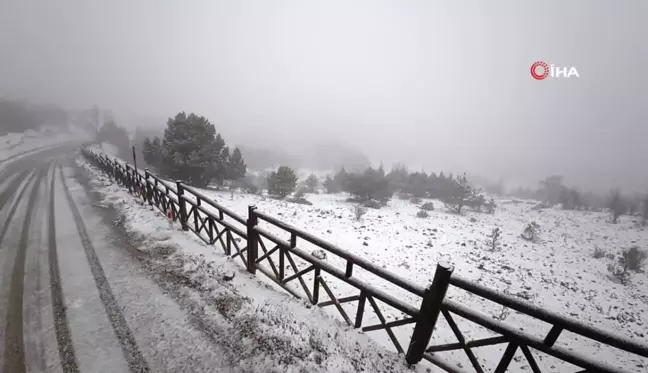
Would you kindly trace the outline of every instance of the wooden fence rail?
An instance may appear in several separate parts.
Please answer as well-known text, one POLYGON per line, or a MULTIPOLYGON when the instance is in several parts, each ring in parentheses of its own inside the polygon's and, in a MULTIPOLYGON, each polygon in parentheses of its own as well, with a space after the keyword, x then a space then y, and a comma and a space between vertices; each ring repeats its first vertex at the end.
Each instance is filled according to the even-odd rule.
POLYGON ((415 364, 424 359, 448 372, 457 373, 466 371, 442 359, 434 352, 463 350, 471 364, 472 372, 483 373, 484 369, 474 354, 473 348, 501 344, 508 344, 496 368, 495 373, 505 372, 518 349, 522 352, 532 372, 542 372, 532 351, 537 350, 581 368, 581 372, 625 372, 611 362, 600 360, 556 344, 563 330, 632 354, 648 358, 648 346, 543 309, 522 300, 505 295, 458 277, 451 266, 438 263, 431 286, 422 287, 385 270, 365 259, 257 210, 256 206, 249 206, 247 219, 214 201, 198 190, 180 181, 173 183, 163 180, 146 170, 142 172, 119 160, 86 148, 81 151, 88 161, 136 196, 156 207, 185 230, 191 231, 208 245, 220 244, 225 254, 234 258, 239 257, 246 270, 253 274, 260 272, 289 293, 321 307, 334 306, 340 316, 347 325, 368 332, 384 330, 398 352, 404 354, 408 363, 415 364), (549 324, 552 328, 543 339, 488 316, 446 297, 447 290, 451 285, 549 324), (356 266, 380 278, 418 300, 417 304, 413 305, 388 292, 354 276, 356 266), (467 341, 457 325, 454 314, 500 335, 467 341), (456 343, 429 346, 430 341, 440 316, 444 318, 457 339, 456 343), (342 270, 297 246, 299 239, 316 246, 346 263, 342 270), (356 294, 342 297, 336 295, 325 276, 339 280, 356 290, 356 294), (413 323, 414 327, 408 346, 402 346, 392 329, 413 323), (387 322, 382 311, 385 306, 400 311, 405 317, 387 322), (364 317, 367 312, 367 302, 379 322, 373 325, 364 326, 364 317), (283 239, 261 226, 261 222, 290 235, 290 240, 283 239), (357 303, 355 315, 350 315, 342 305, 357 303), (319 301, 323 291, 329 300, 319 301), (296 259, 307 265, 300 269, 296 259), (294 280, 298 283, 297 287, 290 285, 294 280))

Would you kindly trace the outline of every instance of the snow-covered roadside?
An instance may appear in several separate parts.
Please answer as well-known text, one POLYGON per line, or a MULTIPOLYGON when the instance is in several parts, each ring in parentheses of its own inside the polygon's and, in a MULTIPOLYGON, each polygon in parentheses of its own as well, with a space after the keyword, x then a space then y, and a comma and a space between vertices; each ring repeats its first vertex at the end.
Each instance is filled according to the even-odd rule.
POLYGON ((156 209, 140 202, 108 179, 82 159, 77 159, 77 163, 93 175, 92 186, 104 196, 104 203, 115 206, 122 215, 120 222, 131 235, 132 242, 143 252, 150 253, 150 264, 163 272, 182 279, 184 283, 209 296, 210 301, 194 296, 202 306, 201 310, 207 317, 211 313, 219 314, 213 320, 225 318, 229 325, 212 325, 226 331, 218 334, 230 336, 230 340, 223 342, 233 347, 240 358, 240 363, 243 368, 265 367, 264 372, 422 372, 426 370, 423 366, 407 367, 402 356, 386 351, 366 335, 344 325, 328 316, 318 307, 313 307, 282 292, 277 292, 257 277, 250 275, 235 261, 227 258, 213 247, 206 246, 191 233, 183 232, 176 226, 171 229, 161 213, 156 209))

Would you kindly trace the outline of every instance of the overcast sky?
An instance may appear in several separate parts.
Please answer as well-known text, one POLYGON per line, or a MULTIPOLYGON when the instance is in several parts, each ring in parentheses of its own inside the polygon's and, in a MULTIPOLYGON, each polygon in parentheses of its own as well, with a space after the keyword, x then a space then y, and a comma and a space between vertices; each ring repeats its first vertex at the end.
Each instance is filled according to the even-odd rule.
POLYGON ((205 115, 234 142, 282 147, 332 139, 360 148, 375 161, 404 161, 430 171, 442 169, 504 177, 509 180, 537 180, 543 174, 559 173, 574 183, 592 183, 605 188, 616 184, 643 191, 648 189, 648 77, 648 2, 639 0, 447 1, 352 1, 264 1, 60 0, 54 1, 0 0, 0 94, 75 107, 99 106, 113 109, 120 118, 145 117, 166 118, 182 110, 205 115), (581 78, 534 80, 529 73, 530 65, 538 60, 561 66, 575 66, 581 78))

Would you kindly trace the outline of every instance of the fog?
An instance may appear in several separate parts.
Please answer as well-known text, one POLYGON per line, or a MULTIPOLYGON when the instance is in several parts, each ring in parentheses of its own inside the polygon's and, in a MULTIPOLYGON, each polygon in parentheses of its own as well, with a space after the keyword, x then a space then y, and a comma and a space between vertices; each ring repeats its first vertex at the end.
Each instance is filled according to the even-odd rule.
POLYGON ((0 95, 42 102, 54 102, 69 108, 88 108, 95 104, 113 110, 124 125, 135 126, 141 118, 154 118, 162 128, 166 118, 180 111, 195 112, 209 118, 230 142, 291 150, 324 141, 335 141, 361 149, 376 163, 402 161, 429 171, 446 170, 506 179, 510 182, 532 183, 549 174, 564 174, 566 183, 597 190, 617 185, 635 191, 647 191, 648 133, 648 42, 648 3, 643 1, 480 1, 259 1, 61 0, 56 1, 0 0, 0 95), (530 64, 539 60, 560 66, 576 66, 580 78, 535 80, 529 75, 530 64))

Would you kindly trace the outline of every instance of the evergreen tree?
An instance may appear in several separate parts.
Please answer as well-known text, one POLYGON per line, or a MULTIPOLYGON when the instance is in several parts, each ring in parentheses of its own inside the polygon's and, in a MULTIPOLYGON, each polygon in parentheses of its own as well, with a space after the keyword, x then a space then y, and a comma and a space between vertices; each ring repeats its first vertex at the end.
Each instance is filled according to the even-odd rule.
POLYGON ((610 193, 608 199, 607 206, 610 210, 612 218, 612 223, 616 224, 620 216, 626 212, 626 207, 624 204, 623 199, 621 193, 619 189, 613 189, 610 193))
POLYGON ((108 118, 100 129, 97 138, 98 142, 104 142, 109 143, 116 147, 118 151, 117 156, 123 160, 132 163, 132 158, 129 134, 124 127, 118 126, 113 118, 108 118))
POLYGON ((453 184, 453 187, 449 194, 442 200, 450 210, 458 214, 461 214, 463 207, 467 205, 472 200, 478 196, 479 191, 475 189, 469 184, 465 174, 457 177, 456 180, 452 180, 453 184))
POLYGON ((350 185, 349 184, 349 172, 348 174, 344 167, 342 167, 334 177, 334 179, 335 183, 339 186, 340 190, 347 192, 349 192, 350 185))
POLYGON ((361 174, 347 174, 347 191, 360 201, 366 201, 374 199, 385 203, 392 195, 392 191, 390 189, 389 182, 381 168, 376 169, 369 167, 361 174))
POLYGON ((296 186, 298 179, 294 172, 290 167, 284 166, 280 166, 277 170, 272 172, 268 177, 268 193, 272 195, 276 195, 283 198, 292 193, 296 186))
POLYGON ((327 193, 338 193, 341 191, 340 186, 334 179, 329 176, 327 176, 323 184, 326 189, 327 193))
POLYGON ((306 188, 309 193, 314 193, 319 184, 319 180, 315 174, 310 174, 306 180, 305 182, 306 188))
POLYGON ((207 186, 211 179, 223 180, 226 169, 226 164, 223 159, 225 143, 220 135, 216 136, 215 127, 204 117, 192 113, 187 116, 183 111, 173 118, 169 118, 165 132, 162 147, 162 155, 161 172, 166 177, 182 180, 197 187, 207 186))
POLYGON ((387 177, 390 187, 393 192, 407 192, 409 172, 407 168, 404 164, 396 163, 392 168, 387 177))
POLYGON ((247 171, 247 167, 244 160, 241 151, 236 147, 229 158, 228 171, 228 179, 234 180, 238 180, 245 177, 247 171))
POLYGON ((415 197, 422 198, 426 197, 428 193, 427 189, 428 181, 428 175, 424 172, 415 172, 410 174, 408 178, 408 183, 406 188, 407 192, 415 197))
POLYGON ((161 141, 158 136, 153 139, 145 138, 143 142, 141 151, 146 164, 152 167, 157 171, 161 170, 162 160, 162 146, 161 141))

